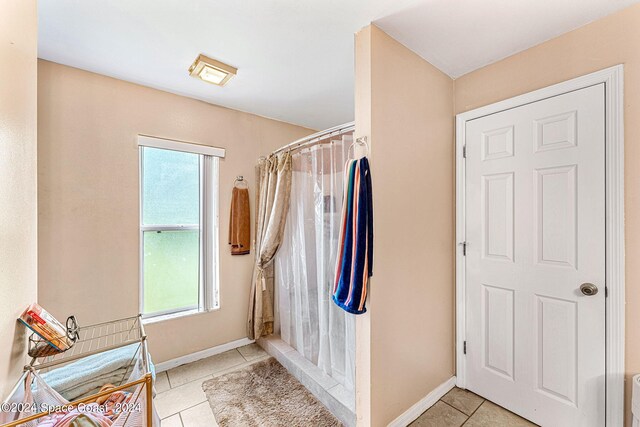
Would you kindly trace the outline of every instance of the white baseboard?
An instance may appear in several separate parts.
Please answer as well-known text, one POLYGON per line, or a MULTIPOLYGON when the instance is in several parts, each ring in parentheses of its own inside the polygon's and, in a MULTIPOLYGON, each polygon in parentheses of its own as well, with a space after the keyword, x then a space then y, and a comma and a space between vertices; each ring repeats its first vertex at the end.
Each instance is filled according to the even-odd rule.
POLYGON ((163 362, 155 365, 156 372, 163 372, 181 365, 194 362, 220 353, 250 344, 256 342, 247 338, 246 338, 241 339, 200 351, 163 362))
POLYGON ((442 397, 454 387, 456 383, 456 378, 455 375, 440 385, 398 417, 391 422, 387 427, 405 427, 415 420, 424 412, 438 401, 442 397))

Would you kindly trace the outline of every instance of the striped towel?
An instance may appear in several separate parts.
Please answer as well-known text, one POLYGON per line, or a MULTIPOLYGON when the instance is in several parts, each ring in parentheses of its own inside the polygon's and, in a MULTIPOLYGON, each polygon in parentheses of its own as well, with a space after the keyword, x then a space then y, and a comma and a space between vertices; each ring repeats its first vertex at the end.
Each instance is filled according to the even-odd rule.
POLYGON ((335 303, 349 313, 361 314, 366 312, 365 304, 369 279, 373 272, 373 210, 371 177, 368 159, 366 157, 356 160, 349 160, 345 168, 346 173, 345 180, 344 197, 334 289, 332 297, 335 303))

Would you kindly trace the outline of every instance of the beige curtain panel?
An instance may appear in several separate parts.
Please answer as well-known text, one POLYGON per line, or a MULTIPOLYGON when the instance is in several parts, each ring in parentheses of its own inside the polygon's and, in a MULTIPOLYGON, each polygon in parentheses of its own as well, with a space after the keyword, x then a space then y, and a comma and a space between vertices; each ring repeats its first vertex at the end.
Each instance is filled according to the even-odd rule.
POLYGON ((258 164, 257 171, 258 183, 256 187, 256 203, 258 207, 256 219, 255 261, 251 289, 247 330, 247 334, 250 339, 256 339, 273 333, 274 317, 274 268, 273 259, 282 241, 289 204, 291 188, 292 164, 291 156, 288 152, 277 156, 273 155, 266 159, 261 159, 258 164))

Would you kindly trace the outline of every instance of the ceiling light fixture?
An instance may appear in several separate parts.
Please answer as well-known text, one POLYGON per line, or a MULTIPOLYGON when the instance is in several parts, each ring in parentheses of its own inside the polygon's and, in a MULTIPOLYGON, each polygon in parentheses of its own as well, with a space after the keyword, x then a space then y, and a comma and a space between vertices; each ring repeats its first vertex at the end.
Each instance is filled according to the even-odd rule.
POLYGON ((189 68, 189 74, 193 77, 199 78, 208 83, 214 84, 220 86, 224 86, 237 73, 237 69, 228 65, 200 54, 189 68))

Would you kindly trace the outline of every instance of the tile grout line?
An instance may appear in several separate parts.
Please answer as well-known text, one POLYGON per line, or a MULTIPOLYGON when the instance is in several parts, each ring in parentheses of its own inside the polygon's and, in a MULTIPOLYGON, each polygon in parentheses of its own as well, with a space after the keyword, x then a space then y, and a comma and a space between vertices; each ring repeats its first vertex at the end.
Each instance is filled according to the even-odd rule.
POLYGON ((441 402, 459 412, 465 416, 466 418, 467 416, 467 420, 464 421, 466 422, 471 416, 472 415, 468 415, 459 409, 443 400, 439 400, 439 402, 441 402))
MULTIPOLYGON (((166 419, 172 416, 179 414, 183 411, 190 409, 203 403, 208 402, 208 398, 206 396, 206 392, 205 394, 203 390, 203 394, 205 395, 205 400, 204 400, 193 405, 182 409, 177 412, 168 415, 160 419, 162 420, 166 419)), ((199 378, 174 388, 172 389, 174 390, 180 387, 185 386, 198 381, 201 381, 200 385, 202 389, 202 387, 203 383, 208 380, 212 378, 211 374, 206 377, 199 378)), ((167 392, 162 392, 164 393, 158 393, 158 395, 166 393, 167 392)))
MULTIPOLYGON (((223 369, 215 371, 204 376, 193 379, 185 383, 171 387, 173 389, 176 388, 184 386, 191 383, 223 372, 228 371, 238 367, 244 364, 249 362, 241 355, 245 361, 246 362, 242 362, 235 364, 223 369)), ((167 379, 169 377, 168 373, 167 375, 167 379)), ((180 365, 183 366, 189 365, 187 364, 185 365, 180 365)), ((170 386, 171 386, 171 382, 169 382, 170 386)))
POLYGON ((488 399, 484 398, 483 399, 483 403, 478 407, 474 413, 485 403, 488 402, 493 405, 494 405, 503 411, 504 411, 516 417, 534 425, 534 426, 541 427, 526 418, 523 417, 514 412, 509 409, 502 406, 488 399))
MULTIPOLYGON (((211 376, 215 374, 208 374, 205 376, 199 377, 182 384, 171 387, 171 390, 177 389, 177 388, 186 386, 194 382, 202 380, 209 379, 211 379, 207 377, 213 377, 211 376)), ((240 366, 238 365, 232 365, 235 366, 240 366)), ((162 393, 166 393, 167 392, 162 392, 162 393)), ((157 393, 160 394, 162 394, 161 393, 157 393)), ((222 371, 217 371, 220 372, 222 371)))
MULTIPOLYGON (((184 427, 184 422, 182 419, 182 413, 205 403, 209 403, 209 399, 207 398, 205 392, 205 400, 199 402, 194 405, 187 408, 182 409, 175 413, 167 416, 161 419, 161 421, 174 416, 174 415, 178 415, 183 426, 184 427)), ((199 378, 179 386, 177 387, 181 387, 190 383, 200 380, 208 380, 213 378, 206 378, 211 376, 215 374, 210 374, 205 377, 199 378)), ((231 370, 228 372, 224 372, 227 373, 234 372, 231 369, 239 366, 245 364, 243 363, 227 368, 231 370)), ((226 371, 228 369, 224 369, 220 372, 226 371)), ((201 385, 204 384, 205 381, 203 381, 201 385)), ((246 363, 250 361, 244 362, 246 363)), ((215 413, 214 416, 215 419, 215 413)))
MULTIPOLYGON (((169 371, 183 366, 187 366, 200 361, 201 360, 209 359, 207 358, 192 362, 177 366, 177 367, 161 372, 162 373, 166 374, 170 389, 176 388, 198 380, 205 377, 196 378, 183 384, 173 386, 170 379, 169 371)), ((239 348, 235 348, 227 351, 235 351, 242 357, 245 362, 240 363, 217 372, 221 372, 232 367, 238 366, 249 361, 239 350, 239 348)), ((223 352, 209 357, 210 358, 216 357, 220 354, 223 354, 227 352, 223 352)), ((206 375, 214 375, 216 372, 206 375)))
POLYGON ((487 400, 485 399, 483 399, 482 403, 479 405, 478 406, 461 426, 462 427, 466 424, 479 409, 487 400))
POLYGON ((182 421, 181 413, 194 408, 204 403, 208 403, 208 399, 205 399, 207 400, 195 404, 195 405, 182 409, 178 412, 167 416, 167 417, 161 419, 161 421, 171 417, 175 415, 180 415, 181 423, 182 421))
POLYGON ((180 421, 180 424, 184 427, 184 421, 182 420, 182 416, 180 411, 178 414, 177 414, 180 421))
MULTIPOLYGON (((212 373, 206 375, 206 376, 194 379, 183 384, 173 386, 169 378, 169 371, 165 371, 170 389, 162 393, 185 386, 195 382, 200 382, 201 386, 208 380, 215 378, 215 375, 224 375, 234 371, 242 367, 246 367, 252 364, 260 362, 269 358, 269 354, 257 356, 249 360, 236 348, 235 350, 238 352, 244 361, 212 373)), ((179 415, 181 423, 184 427, 184 423, 182 417, 183 412, 194 408, 197 406, 208 402, 208 399, 205 393, 205 400, 197 403, 165 417, 163 419, 169 418, 175 415, 179 415)))
POLYGON ((234 349, 236 350, 245 361, 246 362, 250 361, 242 354, 243 353, 239 351, 239 348, 234 349))
MULTIPOLYGON (((201 381, 200 385, 202 386, 205 382, 216 377, 213 376, 217 374, 224 375, 233 372, 241 367, 246 367, 251 365, 253 361, 247 361, 213 373, 206 376, 197 378, 186 383, 170 388, 174 390, 180 387, 186 386, 192 383, 196 382, 201 381)), ((206 400, 195 405, 184 409, 176 413, 168 415, 165 419, 176 414, 205 402, 209 400, 207 398, 206 400)), ((262 361, 262 360, 257 358, 253 360, 256 362, 262 361)), ((169 390, 157 394, 159 395, 167 392, 169 390)))
POLYGON ((164 372, 162 372, 166 375, 169 386, 169 389, 172 389, 173 388, 171 384, 171 382, 168 371, 164 372))

